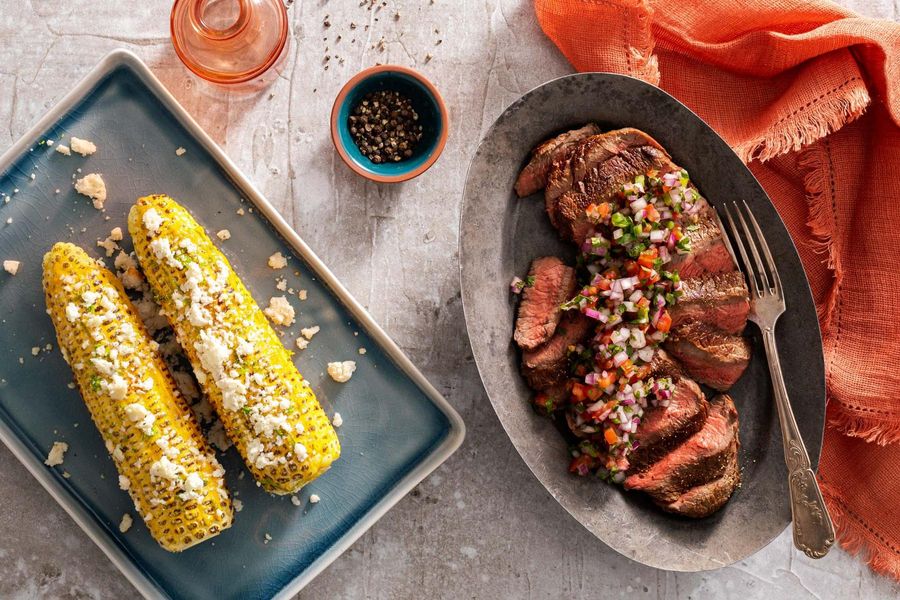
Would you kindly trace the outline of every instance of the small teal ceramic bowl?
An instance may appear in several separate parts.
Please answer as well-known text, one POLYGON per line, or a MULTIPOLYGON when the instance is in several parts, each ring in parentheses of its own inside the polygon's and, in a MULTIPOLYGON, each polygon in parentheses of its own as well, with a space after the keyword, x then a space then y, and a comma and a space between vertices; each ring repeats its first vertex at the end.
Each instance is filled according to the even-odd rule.
POLYGON ((449 125, 448 114, 443 100, 435 87, 425 77, 409 68, 395 65, 380 65, 363 70, 346 83, 336 98, 331 115, 331 133, 334 146, 344 162, 356 173, 376 182, 393 183, 409 180, 423 173, 435 162, 445 146, 449 125), (423 127, 423 135, 410 158, 394 163, 375 163, 362 154, 354 142, 349 129, 349 118, 353 110, 366 94, 380 90, 391 90, 398 91, 410 99, 423 127))

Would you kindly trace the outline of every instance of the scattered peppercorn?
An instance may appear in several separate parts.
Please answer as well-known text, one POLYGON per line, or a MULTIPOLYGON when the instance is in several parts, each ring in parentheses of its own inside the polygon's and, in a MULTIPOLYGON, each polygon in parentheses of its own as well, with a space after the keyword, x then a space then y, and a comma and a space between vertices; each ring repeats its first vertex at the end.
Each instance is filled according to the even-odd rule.
POLYGON ((367 94, 354 108, 349 120, 349 128, 355 144, 364 155, 376 164, 395 162, 410 158, 423 133, 423 128, 409 98, 397 91, 379 90, 367 94))

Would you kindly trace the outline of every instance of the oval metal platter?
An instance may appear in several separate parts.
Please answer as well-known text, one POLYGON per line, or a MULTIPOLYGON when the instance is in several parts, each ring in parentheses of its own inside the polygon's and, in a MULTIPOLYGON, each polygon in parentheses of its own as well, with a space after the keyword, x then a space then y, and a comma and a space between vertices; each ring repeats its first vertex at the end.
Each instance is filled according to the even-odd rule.
POLYGON ((525 274, 532 258, 552 254, 572 259, 574 251, 560 240, 544 214, 542 194, 518 200, 512 186, 532 147, 557 133, 594 120, 605 129, 635 127, 648 133, 664 146, 714 206, 730 200, 747 200, 773 251, 785 289, 787 309, 776 330, 788 392, 814 467, 818 462, 824 427, 825 385, 822 347, 815 307, 798 254, 781 219, 761 186, 729 146, 700 118, 664 91, 634 78, 607 73, 584 73, 559 78, 536 88, 509 106, 486 133, 470 165, 461 213, 460 234, 461 289, 469 337, 484 387, 503 426, 528 467, 565 510, 603 542, 622 554, 649 566, 676 571, 699 571, 727 566, 756 552, 782 532, 791 519, 780 431, 762 344, 755 326, 750 323, 745 334, 754 338, 754 355, 746 372, 731 391, 740 414, 742 484, 725 507, 711 517, 695 521, 659 512, 646 498, 592 478, 575 477, 567 472, 567 443, 551 421, 536 414, 529 406, 530 393, 519 373, 520 353, 511 341, 517 300, 508 291, 512 277, 525 274))

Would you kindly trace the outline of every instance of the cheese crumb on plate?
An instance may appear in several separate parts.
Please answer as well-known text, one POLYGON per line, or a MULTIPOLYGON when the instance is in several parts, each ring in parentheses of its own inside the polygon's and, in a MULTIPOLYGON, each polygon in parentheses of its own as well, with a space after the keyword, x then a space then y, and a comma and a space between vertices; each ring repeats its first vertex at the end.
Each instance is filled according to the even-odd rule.
POLYGON ((227 229, 222 229, 216 233, 216 235, 219 239, 224 241, 229 239, 231 238, 231 234, 229 230, 227 229))
POLYGON ((70 142, 71 150, 83 156, 87 156, 95 153, 97 149, 96 145, 90 141, 72 136, 70 142))
POLYGON ((52 467, 63 464, 64 460, 64 456, 69 447, 67 443, 63 442, 54 442, 54 443, 45 461, 45 465, 52 467))
POLYGON ((275 324, 289 326, 294 322, 295 312, 293 308, 287 300, 285 296, 270 297, 269 306, 263 310, 264 314, 275 324))
POLYGON ((287 266, 287 260, 280 252, 276 252, 268 258, 268 266, 273 269, 281 269, 287 266))
POLYGON ((335 381, 341 383, 349 381, 356 369, 356 365, 355 361, 344 361, 342 362, 329 362, 327 366, 327 371, 330 377, 335 381))
POLYGON ((6 272, 12 275, 16 275, 20 266, 20 261, 14 260, 3 260, 3 267, 6 272))
POLYGON ((132 517, 128 513, 124 513, 122 517, 119 527, 120 532, 125 533, 130 529, 133 523, 132 517))
POLYGON ((105 183, 101 176, 96 173, 91 173, 75 181, 75 188, 78 193, 91 198, 94 206, 98 210, 103 208, 107 195, 105 183))

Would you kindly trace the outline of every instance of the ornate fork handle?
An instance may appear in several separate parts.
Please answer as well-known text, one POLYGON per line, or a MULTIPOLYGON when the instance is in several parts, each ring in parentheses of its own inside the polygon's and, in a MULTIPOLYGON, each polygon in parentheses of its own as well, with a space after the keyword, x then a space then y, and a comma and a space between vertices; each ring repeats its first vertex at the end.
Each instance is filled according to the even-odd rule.
POLYGON ((791 507, 794 526, 793 533, 795 546, 812 558, 821 558, 826 554, 834 542, 835 536, 833 524, 825 506, 822 495, 813 471, 790 405, 781 370, 774 334, 774 327, 765 327, 762 332, 781 426, 786 465, 788 470, 791 507))

